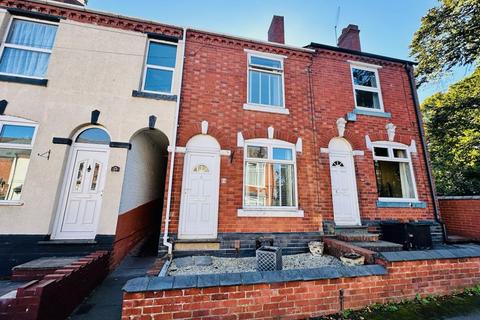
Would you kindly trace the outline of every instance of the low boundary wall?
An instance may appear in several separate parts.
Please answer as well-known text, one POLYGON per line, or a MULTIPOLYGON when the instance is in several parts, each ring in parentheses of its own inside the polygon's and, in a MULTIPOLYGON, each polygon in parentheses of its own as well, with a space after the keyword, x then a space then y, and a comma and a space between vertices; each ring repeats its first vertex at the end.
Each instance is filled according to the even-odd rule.
POLYGON ((449 197, 439 197, 439 203, 441 216, 446 226, 448 234, 461 236, 476 240, 480 240, 480 196, 453 196, 449 197))

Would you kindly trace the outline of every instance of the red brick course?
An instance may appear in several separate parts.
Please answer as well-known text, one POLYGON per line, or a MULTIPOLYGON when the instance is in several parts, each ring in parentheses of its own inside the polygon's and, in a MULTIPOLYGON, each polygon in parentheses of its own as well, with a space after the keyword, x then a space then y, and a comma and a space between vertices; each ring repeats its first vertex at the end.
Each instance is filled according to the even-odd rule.
POLYGON ((343 290, 344 299, 343 303, 344 309, 358 309, 374 303, 398 302, 407 299, 414 299, 417 293, 422 296, 431 295, 446 295, 480 283, 480 258, 471 258, 467 259, 455 259, 384 263, 388 270, 388 275, 311 281, 299 281, 279 283, 206 288, 138 293, 124 293, 122 320, 152 319, 302 319, 340 312, 340 291, 343 290))
POLYGON ((441 216, 446 225, 447 230, 450 235, 458 235, 477 240, 480 240, 480 199, 439 199, 439 203, 441 216))
POLYGON ((0 318, 9 320, 12 319, 18 320, 22 319, 35 320, 33 319, 46 320, 65 319, 83 300, 105 277, 108 273, 109 261, 109 253, 105 251, 97 251, 67 266, 58 269, 51 274, 46 275, 43 279, 31 281, 17 290, 16 299, 0 300, 0 318))

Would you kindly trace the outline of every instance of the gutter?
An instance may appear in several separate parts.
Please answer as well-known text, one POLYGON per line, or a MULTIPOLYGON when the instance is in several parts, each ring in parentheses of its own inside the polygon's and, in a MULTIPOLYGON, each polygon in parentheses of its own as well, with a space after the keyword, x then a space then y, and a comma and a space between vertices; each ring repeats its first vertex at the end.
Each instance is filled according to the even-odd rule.
POLYGON ((186 37, 187 28, 183 28, 183 37, 182 60, 182 64, 180 70, 179 69, 180 75, 178 93, 178 98, 176 102, 175 113, 175 118, 172 138, 172 142, 170 148, 172 153, 170 162, 168 183, 167 202, 165 218, 165 223, 163 239, 163 243, 168 249, 168 254, 171 258, 172 254, 173 243, 168 241, 168 231, 170 219, 171 201, 172 190, 173 180, 174 166, 176 151, 177 136, 178 126, 179 113, 183 79, 183 70, 185 59, 186 37))
POLYGON ((446 227, 444 223, 441 219, 439 210, 438 205, 438 201, 435 189, 435 183, 434 183, 430 159, 426 141, 425 140, 425 134, 422 117, 420 109, 418 96, 416 88, 416 84, 413 72, 413 66, 410 64, 405 64, 404 66, 406 71, 408 75, 410 87, 412 93, 413 101, 416 113, 416 117, 418 128, 420 133, 422 148, 424 154, 424 158, 427 171, 427 175, 432 198, 433 202, 434 214, 434 218, 442 227, 442 233, 444 242, 448 241, 446 227))

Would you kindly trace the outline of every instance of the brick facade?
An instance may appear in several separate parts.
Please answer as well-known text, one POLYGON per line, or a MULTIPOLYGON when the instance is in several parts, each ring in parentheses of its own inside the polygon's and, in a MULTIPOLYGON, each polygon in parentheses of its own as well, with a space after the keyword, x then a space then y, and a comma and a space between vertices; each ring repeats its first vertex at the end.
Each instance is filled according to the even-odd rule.
POLYGON ((398 302, 415 298, 416 294, 423 296, 432 295, 446 295, 476 285, 480 280, 480 258, 467 258, 463 259, 454 259, 384 263, 388 271, 388 275, 366 276, 308 281, 297 281, 263 284, 243 285, 158 291, 153 290, 146 292, 124 294, 122 319, 128 320, 141 319, 276 319, 301 319, 335 313, 347 309, 358 309, 374 303, 398 302))
POLYGON ((456 235, 478 240, 480 240, 480 197, 455 197, 449 198, 447 197, 443 199, 439 199, 440 210, 443 221, 444 220, 447 230, 450 235, 456 235))
MULTIPOLYGON (((385 111, 391 114, 391 118, 362 115, 358 115, 356 121, 347 123, 345 137, 355 150, 363 151, 364 155, 354 156, 361 219, 371 225, 382 220, 410 220, 433 221, 434 215, 424 156, 416 117, 413 97, 405 64, 330 50, 320 49, 310 51, 266 44, 197 31, 190 29, 187 33, 182 96, 179 119, 178 146, 184 147, 190 138, 201 133, 200 123, 205 119, 209 124, 208 134, 217 139, 223 150, 231 150, 232 156, 221 156, 220 175, 223 181, 220 185, 219 215, 218 228, 219 235, 227 233, 253 233, 260 234, 276 232, 323 232, 323 222, 333 223, 329 155, 320 152, 320 148, 327 148, 330 140, 338 135, 335 121, 353 111, 355 104, 353 94, 349 59, 381 66, 379 73, 385 111), (243 148, 237 147, 237 133, 241 132, 245 139, 266 138, 269 126, 274 126, 274 138, 294 143, 301 137, 304 151, 297 153, 298 205, 304 212, 303 218, 255 217, 238 217, 237 210, 242 208, 243 194, 243 148), (426 203, 426 208, 377 208, 378 197, 372 152, 367 149, 365 135, 369 136, 372 141, 388 141, 385 125, 391 122, 397 127, 395 141, 408 145, 413 141, 417 147, 417 153, 411 154, 419 201, 426 203), (289 115, 243 110, 243 104, 247 102, 247 54, 244 49, 286 56, 284 61, 285 105, 289 111, 289 115)), ((184 154, 177 153, 175 162, 169 232, 175 235, 178 231, 184 154)))

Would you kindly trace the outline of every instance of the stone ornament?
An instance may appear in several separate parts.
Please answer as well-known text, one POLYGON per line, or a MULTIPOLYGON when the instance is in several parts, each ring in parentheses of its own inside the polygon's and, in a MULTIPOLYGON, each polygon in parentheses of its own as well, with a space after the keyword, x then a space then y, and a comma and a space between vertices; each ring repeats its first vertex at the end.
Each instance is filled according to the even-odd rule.
POLYGON ((201 122, 201 131, 203 135, 206 135, 208 132, 208 121, 205 120, 201 122))
POLYGON ((392 123, 388 123, 385 127, 387 131, 388 139, 391 142, 393 142, 395 137, 396 126, 392 123))
POLYGON ((336 123, 339 137, 344 137, 344 134, 347 121, 343 118, 338 118, 340 119, 337 119, 336 123))
POLYGON ((323 256, 324 248, 324 243, 320 241, 312 241, 308 243, 309 249, 312 255, 315 256, 323 256))

